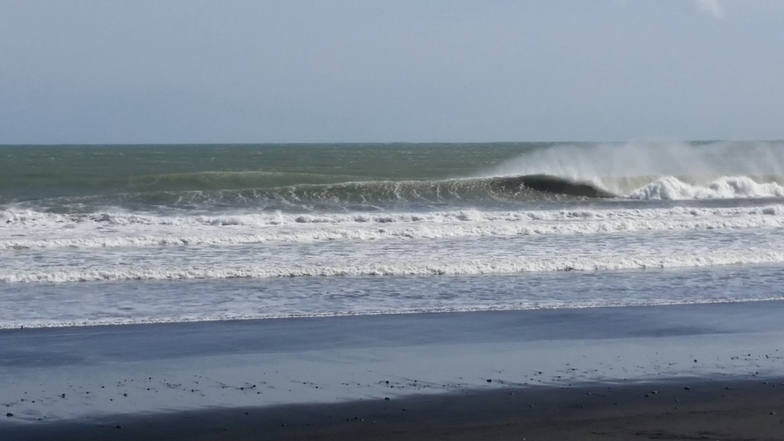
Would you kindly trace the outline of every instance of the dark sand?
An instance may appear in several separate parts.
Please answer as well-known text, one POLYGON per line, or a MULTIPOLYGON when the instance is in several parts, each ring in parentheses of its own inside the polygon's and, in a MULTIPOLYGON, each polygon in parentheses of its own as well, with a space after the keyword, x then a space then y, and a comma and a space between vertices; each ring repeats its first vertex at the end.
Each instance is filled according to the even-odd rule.
POLYGON ((622 439, 714 440, 784 440, 784 301, 756 303, 578 310, 437 314, 78 328, 0 331, 0 407, 0 440, 38 440, 169 439, 173 440, 362 439, 416 440, 421 439, 607 440, 622 439))
POLYGON ((722 380, 696 380, 620 385, 596 384, 557 388, 534 387, 409 397, 386 400, 367 400, 333 404, 203 410, 163 414, 115 416, 109 420, 85 420, 34 425, 16 425, 0 429, 3 440, 125 440, 148 439, 173 440, 294 440, 307 439, 330 440, 485 440, 620 440, 633 439, 698 440, 784 440, 784 380, 742 380, 726 378, 722 380))

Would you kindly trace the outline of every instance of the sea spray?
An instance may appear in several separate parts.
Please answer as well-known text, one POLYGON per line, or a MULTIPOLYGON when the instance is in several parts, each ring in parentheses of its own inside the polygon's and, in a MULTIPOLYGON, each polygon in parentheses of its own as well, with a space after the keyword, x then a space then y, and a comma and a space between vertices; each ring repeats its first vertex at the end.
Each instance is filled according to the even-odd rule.
MULTIPOLYGON (((512 176, 546 174, 570 179, 576 182, 592 183, 615 194, 626 195, 662 178, 675 177, 686 185, 709 186, 720 177, 747 177, 758 183, 775 182, 784 185, 784 145, 780 142, 721 142, 699 143, 665 142, 632 142, 623 144, 564 144, 530 150, 490 171, 487 175, 498 176, 512 176)), ((759 193, 739 191, 728 193, 722 197, 740 197, 753 194, 759 196, 778 197, 778 190, 759 193)), ((681 198, 687 198, 688 191, 677 191, 681 198)), ((704 194, 695 189, 694 194, 704 194)))

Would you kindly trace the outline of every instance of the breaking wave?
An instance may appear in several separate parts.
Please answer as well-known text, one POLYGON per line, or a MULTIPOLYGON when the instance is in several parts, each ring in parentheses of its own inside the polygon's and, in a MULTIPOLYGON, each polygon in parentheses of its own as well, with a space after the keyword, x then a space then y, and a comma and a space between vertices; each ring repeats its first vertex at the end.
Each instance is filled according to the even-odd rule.
POLYGON ((784 198, 784 187, 775 182, 764 182, 760 183, 749 177, 745 176, 719 178, 705 185, 693 185, 682 181, 675 177, 669 176, 650 183, 630 193, 628 197, 633 199, 660 200, 714 199, 759 198, 784 198))
POLYGON ((410 204, 414 205, 473 204, 552 200, 562 200, 570 198, 606 198, 616 196, 590 183, 579 182, 548 175, 528 175, 522 176, 431 180, 385 181, 361 181, 332 184, 301 184, 269 188, 254 188, 201 191, 169 191, 113 194, 84 197, 66 197, 38 200, 15 204, 17 206, 63 213, 98 211, 107 207, 116 207, 136 211, 152 211, 162 208, 221 210, 236 208, 253 208, 265 210, 299 211, 306 212, 315 210, 338 211, 354 210, 371 211, 388 205, 410 204))
POLYGON ((407 208, 470 207, 500 206, 530 202, 606 199, 667 200, 766 198, 784 198, 784 180, 777 177, 755 177, 743 176, 721 177, 712 180, 676 176, 599 179, 589 182, 542 174, 528 175, 422 181, 367 181, 336 184, 307 184, 261 189, 232 189, 213 191, 174 191, 44 199, 4 205, 7 210, 44 212, 66 214, 92 214, 115 210, 146 213, 169 209, 192 211, 205 210, 209 212, 251 209, 263 212, 305 213, 324 212, 376 212, 388 210, 401 211, 407 208))

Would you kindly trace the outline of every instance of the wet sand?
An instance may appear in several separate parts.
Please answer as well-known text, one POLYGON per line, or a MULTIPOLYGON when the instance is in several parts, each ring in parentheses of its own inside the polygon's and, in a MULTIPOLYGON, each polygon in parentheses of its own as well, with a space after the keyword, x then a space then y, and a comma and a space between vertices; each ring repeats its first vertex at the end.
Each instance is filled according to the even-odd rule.
POLYGON ((8 330, 0 332, 0 405, 5 415, 0 423, 0 439, 28 440, 43 439, 408 439, 784 439, 784 302, 771 302, 655 307, 374 316, 76 328, 8 330))

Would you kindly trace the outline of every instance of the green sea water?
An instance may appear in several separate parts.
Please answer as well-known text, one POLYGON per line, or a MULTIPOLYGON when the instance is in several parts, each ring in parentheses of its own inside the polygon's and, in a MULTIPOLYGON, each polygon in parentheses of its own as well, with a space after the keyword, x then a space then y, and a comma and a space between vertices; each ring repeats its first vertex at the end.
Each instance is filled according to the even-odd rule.
POLYGON ((514 144, 280 144, 245 145, 128 145, 0 146, 0 201, 20 201, 43 198, 138 192, 218 190, 250 188, 269 188, 295 185, 324 184, 380 180, 396 181, 415 180, 434 180, 475 176, 525 152, 547 146, 543 144, 520 143, 514 144))

